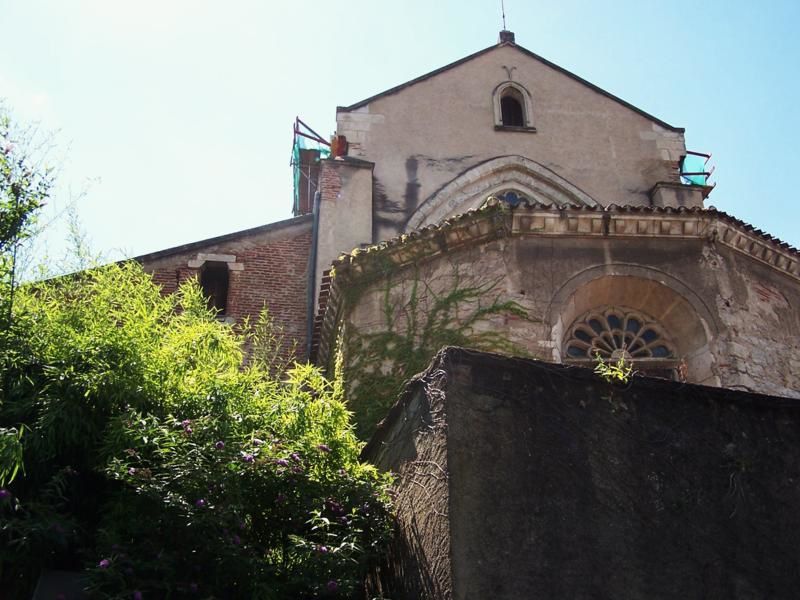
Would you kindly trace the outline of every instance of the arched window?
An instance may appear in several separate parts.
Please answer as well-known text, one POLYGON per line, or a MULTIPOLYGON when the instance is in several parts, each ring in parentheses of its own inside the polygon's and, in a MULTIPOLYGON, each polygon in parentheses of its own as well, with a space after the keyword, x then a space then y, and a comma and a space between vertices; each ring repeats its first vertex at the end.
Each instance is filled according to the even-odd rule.
POLYGON ((229 274, 228 263, 219 261, 206 261, 202 266, 200 274, 200 284, 204 295, 206 296, 209 308, 217 309, 219 315, 225 315, 227 307, 227 301, 229 285, 229 274))
POLYGON ((511 126, 516 127, 525 127, 524 110, 524 102, 519 91, 514 88, 508 88, 503 94, 500 101, 501 105, 501 114, 502 124, 507 127, 511 126))
POLYGON ((575 321, 569 329, 564 344, 564 359, 566 363, 590 365, 596 363, 598 355, 603 361, 616 361, 622 358, 633 365, 636 370, 651 376, 674 378, 674 370, 680 362, 674 346, 667 333, 655 319, 641 312, 624 307, 613 307, 592 310, 585 313, 575 321))
POLYGON ((536 132, 533 126, 532 101, 530 94, 523 86, 516 82, 506 81, 497 86, 493 93, 495 125, 495 129, 503 130, 536 132))

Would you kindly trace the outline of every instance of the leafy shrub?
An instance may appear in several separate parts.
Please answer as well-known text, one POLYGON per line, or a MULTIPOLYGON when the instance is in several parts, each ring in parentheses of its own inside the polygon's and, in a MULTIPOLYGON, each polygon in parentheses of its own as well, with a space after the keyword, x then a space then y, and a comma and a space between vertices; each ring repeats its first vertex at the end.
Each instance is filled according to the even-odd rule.
POLYGON ((0 366, 0 586, 11 597, 28 597, 42 567, 87 569, 93 594, 101 598, 288 598, 349 597, 356 589, 365 563, 380 550, 388 535, 387 478, 357 460, 360 448, 341 398, 341 386, 309 366, 298 366, 282 374, 271 374, 264 361, 254 360, 242 368, 243 346, 252 342, 215 319, 195 283, 186 284, 174 295, 164 296, 137 264, 111 266, 19 289, 15 297, 13 319, 2 332, 0 366))

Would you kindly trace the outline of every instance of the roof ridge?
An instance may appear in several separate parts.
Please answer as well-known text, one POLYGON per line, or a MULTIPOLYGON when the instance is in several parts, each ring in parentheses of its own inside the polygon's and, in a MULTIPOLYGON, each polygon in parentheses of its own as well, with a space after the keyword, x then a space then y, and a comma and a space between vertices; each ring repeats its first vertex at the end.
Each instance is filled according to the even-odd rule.
POLYGON ((669 130, 680 133, 685 133, 685 128, 672 125, 579 76, 563 67, 513 42, 504 41, 485 48, 417 77, 371 96, 348 106, 337 106, 337 112, 349 112, 362 107, 377 99, 397 93, 406 88, 436 76, 472 60, 493 50, 503 47, 511 47, 555 70, 588 87, 594 91, 612 100, 669 130))

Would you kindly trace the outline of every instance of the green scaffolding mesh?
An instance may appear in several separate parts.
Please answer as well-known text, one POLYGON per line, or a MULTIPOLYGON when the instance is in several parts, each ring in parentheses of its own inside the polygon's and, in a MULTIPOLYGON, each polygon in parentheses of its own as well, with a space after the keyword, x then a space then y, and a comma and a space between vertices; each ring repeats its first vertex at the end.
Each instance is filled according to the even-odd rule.
POLYGON ((296 216, 299 210, 300 184, 302 184, 302 166, 300 152, 302 150, 316 150, 318 153, 316 161, 326 158, 330 155, 330 148, 322 143, 299 134, 298 127, 296 124, 293 142, 291 164, 293 171, 293 211, 296 216))
POLYGON ((709 173, 707 171, 707 164, 708 158, 705 156, 687 154, 683 159, 681 163, 681 176, 686 184, 693 185, 704 186, 708 184, 709 173))

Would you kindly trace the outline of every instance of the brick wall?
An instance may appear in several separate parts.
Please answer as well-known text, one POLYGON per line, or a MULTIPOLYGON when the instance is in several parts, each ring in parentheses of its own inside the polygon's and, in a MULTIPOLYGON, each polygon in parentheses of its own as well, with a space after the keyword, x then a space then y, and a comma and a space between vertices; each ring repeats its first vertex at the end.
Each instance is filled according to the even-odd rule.
POLYGON ((194 266, 207 254, 229 255, 229 285, 226 318, 238 326, 247 316, 255 320, 265 305, 284 336, 283 354, 287 359, 294 345, 297 360, 307 360, 307 294, 308 266, 311 244, 311 217, 308 215, 270 225, 147 255, 137 258, 165 293, 174 292, 182 281, 199 276, 200 266, 194 266))
POLYGON ((322 161, 319 176, 319 189, 321 193, 321 200, 335 202, 340 195, 342 183, 341 176, 338 170, 339 165, 334 162, 328 161, 322 161))

